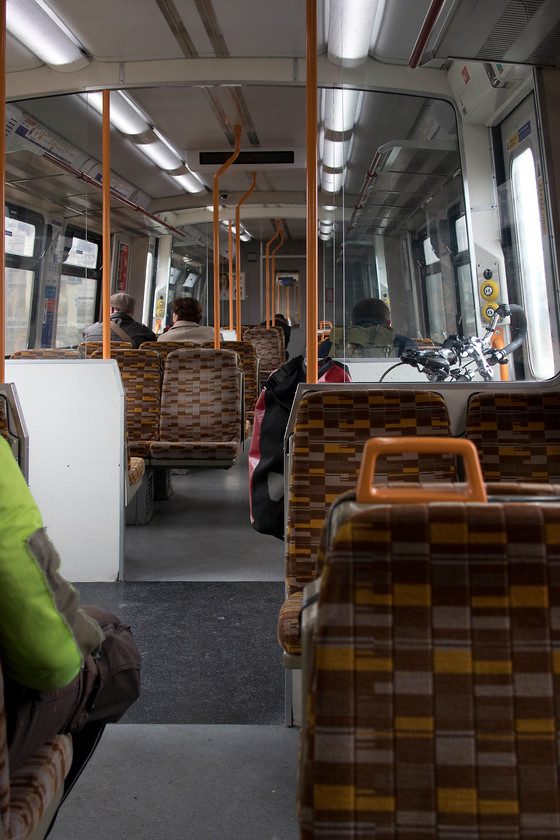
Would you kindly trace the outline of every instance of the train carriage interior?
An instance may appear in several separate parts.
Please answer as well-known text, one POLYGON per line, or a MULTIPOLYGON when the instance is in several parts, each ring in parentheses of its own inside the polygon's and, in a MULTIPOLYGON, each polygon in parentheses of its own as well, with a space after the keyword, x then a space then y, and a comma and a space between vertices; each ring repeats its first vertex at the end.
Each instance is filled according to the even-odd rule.
MULTIPOLYGON (((308 790, 298 773, 309 764, 310 735, 297 751, 306 708, 321 714, 320 700, 303 695, 299 616, 303 589, 315 576, 321 529, 332 500, 355 485, 365 438, 410 435, 471 439, 478 451, 488 498, 554 510, 560 471, 560 418, 557 401, 560 372, 560 158, 560 5, 554 0, 245 0, 237 4, 221 0, 5 0, 5 201, 2 424, 61 556, 61 573, 78 588, 82 602, 103 606, 130 623, 144 660, 142 696, 119 723, 110 727, 57 819, 51 840, 107 837, 278 840, 406 836, 373 816, 359 834, 343 833, 330 803, 313 824, 308 790), (268 485, 281 509, 284 541, 251 526, 249 473, 261 418, 254 405, 269 371, 301 356, 308 361, 277 444, 283 464, 268 485), (84 341, 85 328, 109 316, 108 295, 119 291, 135 298, 134 317, 158 337, 173 325, 173 301, 196 297, 215 340, 203 346, 162 342, 84 341), (347 381, 320 382, 316 369, 327 356, 345 368, 347 381), (264 334, 281 355, 267 359, 264 334), (367 305, 373 298, 382 308, 373 319, 367 305)), ((461 470, 423 454, 381 459, 387 481, 463 483, 461 470)), ((560 800, 557 795, 554 829, 515 833, 507 821, 476 837, 560 837, 560 800)), ((318 767, 328 780, 314 799, 343 796, 335 769, 318 767)), ((415 836, 448 838, 439 824, 415 836)), ((390 796, 380 810, 396 810, 390 796)))

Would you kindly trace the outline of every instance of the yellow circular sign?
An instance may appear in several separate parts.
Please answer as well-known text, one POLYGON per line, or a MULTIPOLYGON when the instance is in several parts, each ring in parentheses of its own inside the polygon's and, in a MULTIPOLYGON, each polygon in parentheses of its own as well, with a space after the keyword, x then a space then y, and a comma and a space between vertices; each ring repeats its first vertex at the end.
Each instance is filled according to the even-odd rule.
POLYGON ((483 319, 487 322, 491 321, 495 313, 497 306, 490 303, 483 306, 482 311, 482 315, 483 319))
POLYGON ((480 293, 482 298, 487 301, 492 301, 497 298, 499 293, 499 289, 498 285, 495 281, 491 280, 484 280, 480 287, 480 293))

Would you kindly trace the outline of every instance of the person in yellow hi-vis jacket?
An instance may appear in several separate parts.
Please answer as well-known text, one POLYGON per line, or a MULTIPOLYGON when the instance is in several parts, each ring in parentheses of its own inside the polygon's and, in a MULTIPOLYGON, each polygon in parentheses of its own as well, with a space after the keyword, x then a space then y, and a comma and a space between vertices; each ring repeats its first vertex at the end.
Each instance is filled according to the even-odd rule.
POLYGON ((140 657, 129 629, 110 613, 99 608, 79 606, 78 592, 59 574, 60 559, 44 528, 39 510, 5 439, 0 436, 0 655, 3 673, 10 772, 11 774, 54 734, 71 733, 73 737, 73 762, 64 786, 66 795, 95 749, 106 723, 117 721, 140 694, 140 657))

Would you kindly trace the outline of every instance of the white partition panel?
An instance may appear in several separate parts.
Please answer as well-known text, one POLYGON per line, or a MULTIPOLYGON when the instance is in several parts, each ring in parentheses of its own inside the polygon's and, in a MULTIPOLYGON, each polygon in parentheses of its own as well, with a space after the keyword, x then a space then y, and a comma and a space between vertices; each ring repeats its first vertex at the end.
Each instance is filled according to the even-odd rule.
POLYGON ((124 394, 117 362, 110 360, 6 360, 6 382, 15 382, 29 436, 29 485, 40 510, 49 535, 61 557, 61 574, 70 581, 111 581, 122 575, 124 544, 124 501, 126 458, 124 431, 124 394))

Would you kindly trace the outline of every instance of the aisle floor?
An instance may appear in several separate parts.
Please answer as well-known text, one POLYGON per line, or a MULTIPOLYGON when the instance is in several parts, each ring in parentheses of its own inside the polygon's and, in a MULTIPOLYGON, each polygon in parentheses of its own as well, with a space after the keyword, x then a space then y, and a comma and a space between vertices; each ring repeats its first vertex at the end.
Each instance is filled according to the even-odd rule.
POLYGON ((126 527, 124 580, 113 583, 77 583, 82 603, 94 603, 115 613, 131 626, 143 658, 142 696, 118 724, 108 726, 96 753, 61 810, 49 840, 101 840, 107 837, 135 840, 297 840, 296 793, 298 730, 284 727, 284 675, 276 633, 276 618, 284 596, 284 543, 256 532, 249 523, 247 449, 232 470, 199 470, 172 476, 172 498, 155 504, 154 519, 147 525, 126 527))

